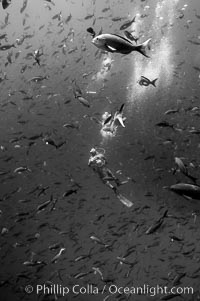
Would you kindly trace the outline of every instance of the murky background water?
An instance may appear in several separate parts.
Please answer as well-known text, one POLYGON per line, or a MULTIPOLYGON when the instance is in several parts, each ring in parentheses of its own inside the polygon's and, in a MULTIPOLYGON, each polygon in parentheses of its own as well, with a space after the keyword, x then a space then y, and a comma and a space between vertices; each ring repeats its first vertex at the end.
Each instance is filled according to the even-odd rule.
MULTIPOLYGON (((180 157, 187 166, 190 174, 198 178, 200 169, 199 152, 200 144, 199 135, 191 132, 199 129, 200 40, 199 25, 200 14, 199 1, 166 0, 160 1, 75 0, 71 1, 57 0, 53 3, 40 0, 29 0, 24 11, 20 12, 24 1, 14 1, 6 10, 0 9, 1 35, 7 33, 7 41, 1 40, 2 45, 15 43, 16 48, 1 52, 1 84, 0 124, 1 130, 0 149, 0 211, 1 233, 0 257, 1 261, 0 282, 1 300, 159 300, 162 296, 115 294, 109 294, 108 287, 113 284, 117 286, 173 286, 177 275, 183 275, 177 286, 193 286, 194 294, 182 294, 182 300, 200 300, 199 286, 200 266, 199 201, 186 199, 162 188, 179 182, 192 183, 180 172, 173 174, 174 158, 180 157), (135 52, 128 55, 101 53, 92 43, 87 28, 92 26, 97 32, 124 34, 118 29, 127 20, 131 20, 134 15, 136 20, 129 29, 142 42, 151 37, 152 41, 149 59, 135 52), (130 208, 125 207, 87 165, 90 149, 95 145, 104 148, 109 168, 114 172, 121 171, 120 179, 129 177, 133 180, 120 187, 120 191, 135 204, 130 208), (90 116, 100 118, 105 111, 114 112, 125 102, 126 128, 119 127, 115 137, 102 137, 99 126, 90 116), (99 288, 99 294, 69 294, 63 297, 58 294, 36 294, 37 284, 46 284, 49 288, 54 284, 71 288, 76 284, 85 287, 89 284, 99 288), (90 104, 90 108, 85 107, 73 97, 74 79, 90 104), (157 87, 143 87, 138 84, 141 74, 151 79, 158 78, 157 87), (161 226, 152 234, 146 235, 147 229, 162 216, 166 209, 168 214, 161 226), (42 49, 41 66, 34 64, 33 53, 37 48, 42 49), (35 76, 49 76, 38 83, 28 81, 35 76), (174 127, 159 127, 155 124, 165 121, 174 127), (31 284, 35 291, 28 295, 24 288, 31 284), (45 143, 44 137, 48 137, 58 147, 45 143), (105 69, 105 59, 111 68, 105 69), (178 111, 170 114, 166 113, 170 109, 178 111), (18 173, 19 167, 28 169, 18 173), (58 253, 62 253, 58 259, 53 260, 58 253), (106 284, 106 293, 100 293, 106 284), (62 127, 67 123, 75 127, 62 127), (42 211, 40 205, 45 204, 42 211)), ((181 300, 181 296, 173 296, 173 300, 181 300)))

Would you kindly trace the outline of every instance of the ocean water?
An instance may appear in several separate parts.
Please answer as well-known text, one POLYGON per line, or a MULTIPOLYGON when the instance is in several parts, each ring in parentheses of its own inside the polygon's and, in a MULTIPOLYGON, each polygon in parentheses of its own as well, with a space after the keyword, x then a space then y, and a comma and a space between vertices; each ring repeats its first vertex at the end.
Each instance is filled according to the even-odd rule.
POLYGON ((198 0, 145 0, 141 1, 93 0, 55 0, 51 2, 40 0, 28 0, 26 7, 22 10, 24 1, 13 1, 7 9, 0 8, 1 45, 0 50, 1 61, 0 142, 0 257, 1 261, 0 278, 0 295, 2 301, 13 300, 110 300, 165 300, 170 299, 191 301, 200 299, 199 281, 200 275, 200 200, 187 199, 165 188, 180 182, 193 184, 191 180, 179 171, 175 172, 175 157, 181 158, 188 169, 189 174, 197 178, 196 184, 200 184, 199 136, 200 42, 200 9, 198 0), (138 44, 152 38, 147 58, 136 52, 125 55, 100 51, 91 42, 91 36, 86 29, 91 27, 97 32, 123 34, 119 27, 135 16, 137 20, 127 29, 139 38, 138 44), (119 187, 120 193, 133 203, 132 207, 125 206, 88 165, 90 149, 95 146, 103 148, 110 170, 122 180, 129 179, 128 183, 119 187), (102 136, 101 125, 97 122, 105 112, 114 113, 124 103, 125 128, 118 126, 116 136, 102 136), (178 287, 181 296, 170 295, 166 297, 160 291, 154 295, 153 290, 156 286, 178 287), (74 97, 75 82, 91 106, 87 108, 74 97), (138 286, 152 288, 151 294, 144 291, 138 294, 122 292, 122 288, 133 288, 138 286), (141 75, 151 79, 157 78, 156 87, 138 85, 141 75), (153 233, 147 234, 147 229, 161 218, 167 209, 167 215, 153 233), (34 63, 33 52, 38 48, 43 54, 40 58, 40 65, 34 63), (38 82, 30 81, 34 76, 41 76, 45 78, 38 82), (183 293, 184 287, 192 287, 193 293, 183 293), (13 45, 9 50, 1 50, 2 45, 13 45), (162 122, 167 122, 169 126, 157 126, 162 122), (1 37, 7 33, 7 40, 1 37), (66 294, 62 294, 64 287, 66 294), (175 280, 180 276, 180 281, 175 280))

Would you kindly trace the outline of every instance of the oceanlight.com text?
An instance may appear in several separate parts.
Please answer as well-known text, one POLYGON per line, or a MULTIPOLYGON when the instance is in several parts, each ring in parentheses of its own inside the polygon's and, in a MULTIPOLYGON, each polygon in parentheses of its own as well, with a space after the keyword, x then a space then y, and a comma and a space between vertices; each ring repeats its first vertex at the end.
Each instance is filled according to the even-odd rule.
POLYGON ((28 294, 35 293, 38 295, 50 295, 65 296, 69 294, 80 295, 78 294, 85 295, 89 295, 108 294, 113 296, 117 294, 124 295, 145 295, 153 297, 157 295, 175 295, 173 296, 182 295, 191 295, 195 292, 192 287, 185 287, 177 286, 171 287, 163 286, 155 285, 157 286, 152 286, 145 284, 142 286, 118 286, 114 284, 101 286, 96 286, 92 284, 88 284, 84 286, 77 284, 70 286, 65 286, 58 284, 39 284, 34 287, 31 285, 27 285, 25 288, 25 292, 28 294))

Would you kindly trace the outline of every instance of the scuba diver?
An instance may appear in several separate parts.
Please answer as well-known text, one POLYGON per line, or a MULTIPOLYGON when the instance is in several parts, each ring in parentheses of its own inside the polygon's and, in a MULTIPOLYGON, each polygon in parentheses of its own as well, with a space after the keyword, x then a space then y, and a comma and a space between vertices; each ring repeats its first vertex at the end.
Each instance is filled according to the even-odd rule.
POLYGON ((126 198, 121 194, 119 193, 118 188, 121 185, 128 183, 129 179, 128 178, 124 181, 120 181, 112 172, 107 166, 106 167, 107 163, 105 156, 104 157, 105 150, 101 148, 92 148, 90 151, 90 157, 88 162, 88 166, 91 166, 95 172, 97 172, 99 176, 103 183, 113 190, 117 197, 122 203, 128 207, 130 207, 134 204, 126 198))
POLYGON ((123 112, 124 104, 122 104, 119 110, 116 111, 114 115, 110 114, 107 112, 104 113, 102 117, 102 130, 101 128, 102 133, 107 133, 111 135, 115 135, 118 125, 120 125, 123 127, 125 127, 124 122, 126 119, 126 117, 123 117, 123 112))
POLYGON ((105 184, 110 188, 116 193, 117 189, 118 186, 122 184, 119 180, 119 179, 114 176, 110 169, 109 170, 106 166, 107 163, 104 154, 105 151, 103 149, 99 148, 92 148, 90 151, 90 157, 87 165, 92 167, 94 171, 96 171, 99 175, 104 184, 105 184), (115 186, 109 182, 111 181, 115 181, 113 182, 117 185, 115 186))

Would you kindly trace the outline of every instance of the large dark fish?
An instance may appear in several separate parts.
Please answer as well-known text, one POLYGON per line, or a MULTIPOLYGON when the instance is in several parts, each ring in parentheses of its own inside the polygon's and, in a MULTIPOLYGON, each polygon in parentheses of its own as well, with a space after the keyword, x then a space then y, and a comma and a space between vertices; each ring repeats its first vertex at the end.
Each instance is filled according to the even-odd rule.
POLYGON ((128 54, 134 51, 140 52, 144 56, 148 57, 147 53, 146 52, 147 49, 150 49, 149 44, 151 40, 151 39, 146 40, 145 42, 139 45, 133 45, 129 40, 118 35, 112 34, 103 34, 96 36, 92 41, 92 43, 98 48, 102 49, 102 50, 114 53, 128 54))
POLYGON ((11 0, 2 0, 2 5, 3 9, 5 9, 11 4, 11 0))
POLYGON ((192 199, 200 200, 200 186, 195 185, 191 184, 183 183, 180 183, 173 185, 169 187, 170 190, 174 192, 187 198, 192 199))
POLYGON ((156 84, 155 84, 158 79, 159 78, 157 78, 153 80, 152 81, 147 78, 148 77, 141 76, 141 77, 138 83, 142 86, 149 86, 150 84, 154 86, 155 88, 156 86, 156 84))
POLYGON ((135 20, 136 17, 135 17, 130 21, 128 21, 123 24, 120 28, 120 30, 123 30, 131 26, 133 22, 134 24, 135 20))

